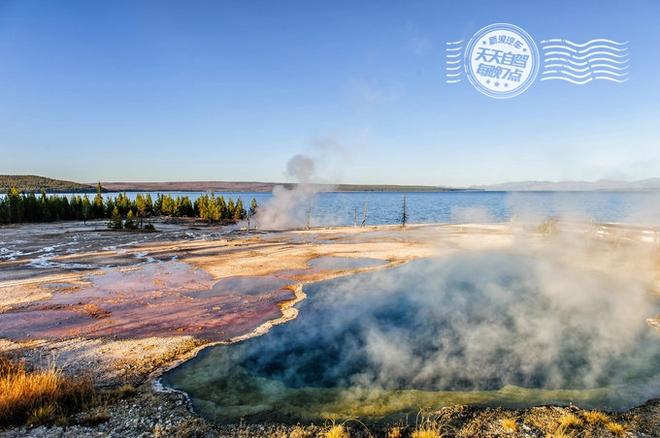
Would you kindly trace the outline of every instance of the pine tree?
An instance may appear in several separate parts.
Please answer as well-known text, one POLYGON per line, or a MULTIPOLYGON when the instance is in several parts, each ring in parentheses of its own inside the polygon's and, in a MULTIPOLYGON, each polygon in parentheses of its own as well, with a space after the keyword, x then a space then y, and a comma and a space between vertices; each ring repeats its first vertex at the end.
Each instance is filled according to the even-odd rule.
POLYGON ((151 196, 148 192, 145 198, 145 202, 147 210, 147 216, 151 216, 152 215, 154 210, 153 201, 151 196))
POLYGON ((244 219, 246 214, 246 212, 243 206, 242 200, 239 197, 236 203, 233 218, 234 221, 239 221, 244 219))
POLYGON ((135 222, 135 215, 134 215, 132 210, 129 210, 127 217, 124 224, 124 228, 128 230, 133 230, 137 229, 137 225, 135 222))
POLYGON ((9 204, 7 198, 4 198, 0 199, 0 224, 6 224, 10 222, 10 213, 9 204))
POLYGON ((106 201, 105 206, 105 210, 104 217, 111 217, 113 211, 115 207, 115 205, 114 198, 109 197, 106 201))
POLYGON ((70 204, 70 212, 71 210, 70 218, 71 220, 75 220, 80 219, 80 204, 78 200, 79 197, 75 195, 71 197, 70 204))
POLYGON ((90 217, 92 207, 88 197, 86 194, 82 199, 81 210, 81 215, 84 222, 85 223, 90 217))
POLYGON ((177 197, 177 215, 180 216, 189 217, 194 215, 194 208, 188 196, 181 197, 177 197))
POLYGON ((112 212, 110 220, 108 223, 108 228, 115 230, 121 230, 123 227, 122 218, 119 211, 118 207, 115 205, 112 212))
POLYGON ((104 218, 104 202, 102 194, 102 187, 99 181, 96 188, 96 194, 93 201, 92 206, 92 216, 95 218, 104 218))
POLYGON ((217 202, 217 201, 213 194, 209 199, 209 203, 208 220, 212 222, 216 222, 221 220, 223 216, 223 212, 225 211, 223 197, 218 200, 222 202, 217 202))
POLYGON ((118 209, 121 216, 125 216, 131 208, 131 204, 132 204, 126 193, 119 193, 114 202, 118 209))
POLYGON ((156 200, 153 205, 154 213, 156 215, 162 215, 163 194, 157 194, 156 200))
POLYGON ((197 217, 201 218, 203 220, 208 220, 208 199, 206 195, 202 195, 197 198, 195 202, 194 208, 196 212, 197 217))
POLYGON ((137 212, 140 219, 139 227, 142 228, 144 223, 144 219, 148 213, 148 207, 146 198, 141 195, 143 194, 139 194, 136 196, 135 203, 137 212))
POLYGON ((24 194, 23 193, 21 201, 22 202, 23 218, 24 221, 33 222, 39 221, 42 215, 41 215, 38 201, 34 193, 30 192, 32 193, 24 194))
POLYGON ((249 212, 250 216, 254 216, 257 212, 258 206, 257 202, 255 198, 252 198, 251 202, 250 203, 249 212))
POLYGON ((39 209, 41 213, 40 221, 44 222, 49 222, 51 219, 49 207, 48 203, 48 199, 44 190, 42 190, 40 195, 39 202, 39 209))
POLYGON ((10 222, 22 222, 24 218, 24 208, 21 196, 17 188, 12 186, 9 190, 6 196, 8 200, 10 222))
POLYGON ((218 216, 215 220, 223 220, 229 218, 229 208, 224 198, 224 196, 220 196, 217 200, 218 216))
POLYGON ((64 196, 62 197, 61 212, 61 217, 59 218, 66 220, 70 220, 72 215, 71 214, 71 208, 70 203, 68 197, 64 196))
POLYGON ((160 211, 161 214, 167 216, 176 216, 176 207, 175 200, 169 195, 162 195, 162 199, 160 211))

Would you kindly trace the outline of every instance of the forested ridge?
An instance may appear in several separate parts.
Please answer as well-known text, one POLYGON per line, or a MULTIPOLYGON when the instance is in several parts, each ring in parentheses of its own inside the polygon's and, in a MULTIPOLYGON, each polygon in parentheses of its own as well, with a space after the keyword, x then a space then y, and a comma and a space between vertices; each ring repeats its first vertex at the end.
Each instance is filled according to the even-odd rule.
POLYGON ((43 190, 50 192, 57 192, 61 193, 68 192, 88 192, 93 193, 95 190, 94 186, 75 182, 55 179, 34 175, 0 175, 0 193, 7 193, 11 188, 15 188, 22 192, 34 192, 38 193, 43 190))
POLYGON ((103 198, 101 184, 96 187, 96 194, 91 198, 87 195, 47 195, 44 190, 38 195, 32 192, 22 193, 15 187, 9 189, 6 195, 0 201, 0 223, 45 222, 64 220, 77 220, 110 219, 109 228, 141 228, 147 218, 161 216, 198 218, 210 222, 234 223, 256 214, 257 204, 254 198, 247 209, 240 198, 227 200, 222 196, 218 197, 211 193, 200 196, 193 202, 186 196, 173 196, 166 194, 158 194, 154 200, 151 194, 137 194, 133 201, 123 192, 114 197, 103 198))

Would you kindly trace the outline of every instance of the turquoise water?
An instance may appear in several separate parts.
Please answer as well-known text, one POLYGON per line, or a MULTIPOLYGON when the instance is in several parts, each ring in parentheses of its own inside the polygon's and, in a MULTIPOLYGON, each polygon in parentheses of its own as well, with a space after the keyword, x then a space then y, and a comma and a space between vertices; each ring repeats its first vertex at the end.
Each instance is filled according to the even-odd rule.
POLYGON ((305 287, 308 298, 299 305, 300 313, 297 319, 273 328, 269 333, 234 345, 213 347, 203 351, 198 357, 164 375, 164 383, 188 393, 197 411, 218 422, 253 421, 297 421, 357 417, 366 420, 393 419, 425 409, 457 403, 513 407, 575 403, 583 407, 612 410, 631 408, 660 395, 660 335, 644 321, 660 310, 657 299, 648 296, 643 286, 600 274, 567 268, 561 260, 534 259, 522 254, 488 252, 443 258, 414 261, 400 267, 311 284, 305 287))
MULTIPOLYGON (((458 192, 406 193, 409 223, 425 223, 436 222, 449 223, 482 222, 499 222, 508 220, 513 216, 535 219, 550 216, 554 216, 612 222, 647 223, 660 224, 660 192, 486 192, 456 191, 458 192)), ((312 200, 312 211, 313 225, 319 226, 336 225, 352 225, 358 209, 358 221, 362 221, 362 212, 366 203, 368 212, 367 225, 399 223, 404 193, 364 192, 336 193, 318 193, 312 200)), ((261 206, 272 198, 271 193, 216 192, 216 194, 235 199, 240 198, 246 203, 254 197, 261 206)), ((166 192, 172 195, 189 196, 193 201, 204 192, 166 192)), ((134 198, 137 192, 128 192, 127 196, 134 198)), ((116 196, 116 193, 108 193, 104 196, 116 196)))

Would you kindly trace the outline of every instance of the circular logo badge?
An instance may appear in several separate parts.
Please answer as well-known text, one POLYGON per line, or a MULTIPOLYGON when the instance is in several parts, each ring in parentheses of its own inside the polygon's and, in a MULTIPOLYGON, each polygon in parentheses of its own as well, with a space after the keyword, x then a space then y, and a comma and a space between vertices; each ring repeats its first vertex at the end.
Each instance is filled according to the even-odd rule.
POLYGON ((495 98, 509 98, 520 94, 530 87, 538 74, 540 59, 538 49, 532 38, 523 30, 511 24, 497 23, 488 26, 480 30, 472 37, 467 46, 464 59, 467 76, 474 87, 485 95, 495 98))

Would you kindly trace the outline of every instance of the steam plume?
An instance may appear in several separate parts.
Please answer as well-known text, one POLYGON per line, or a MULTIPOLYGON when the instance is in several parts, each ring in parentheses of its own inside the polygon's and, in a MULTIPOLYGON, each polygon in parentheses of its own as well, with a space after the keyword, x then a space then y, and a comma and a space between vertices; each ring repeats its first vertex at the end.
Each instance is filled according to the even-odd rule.
POLYGON ((331 162, 333 157, 341 155, 336 152, 341 150, 335 140, 325 140, 312 141, 312 147, 315 156, 300 153, 291 157, 286 164, 285 175, 296 183, 292 187, 278 186, 274 187, 271 199, 259 209, 255 219, 257 226, 262 229, 275 230, 302 228, 312 224, 313 216, 313 203, 316 194, 321 191, 331 190, 331 186, 327 184, 321 184, 322 179, 319 175, 319 162, 331 162))

